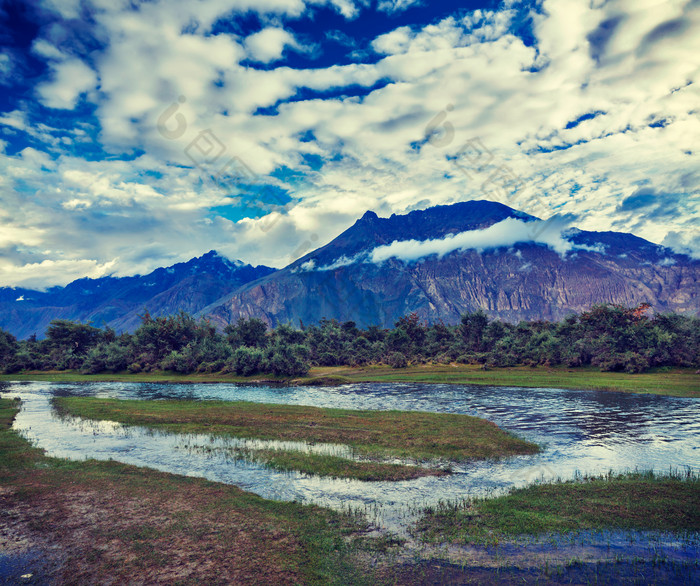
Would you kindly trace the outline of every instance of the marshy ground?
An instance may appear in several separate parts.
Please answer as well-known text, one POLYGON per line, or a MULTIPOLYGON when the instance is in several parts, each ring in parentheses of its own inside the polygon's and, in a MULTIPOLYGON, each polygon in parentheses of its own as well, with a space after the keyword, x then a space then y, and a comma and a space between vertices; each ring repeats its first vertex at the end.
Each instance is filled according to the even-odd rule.
MULTIPOLYGON (((19 406, 12 400, 0 401, 0 540, 5 578, 46 583, 104 584, 115 583, 260 583, 379 584, 552 583, 695 583, 698 579, 698 545, 700 493, 697 475, 616 475, 573 482, 533 485, 501 497, 448 503, 427 510, 407 540, 372 530, 359 516, 341 514, 321 507, 267 500, 228 485, 110 462, 78 462, 49 458, 9 428, 19 406), (620 540, 648 537, 646 530, 658 535, 656 554, 648 557, 649 547, 616 547, 620 540), (669 555, 663 545, 670 539, 683 543, 680 555, 669 555)), ((257 412, 258 437, 294 436, 355 443, 373 453, 436 455, 439 450, 463 454, 468 445, 438 440, 426 429, 417 445, 407 446, 405 437, 426 413, 412 413, 403 432, 391 418, 409 415, 382 411, 353 420, 349 410, 331 410, 343 432, 323 430, 322 410, 265 404, 263 413, 257 412), (384 428, 391 439, 377 440, 376 433, 384 428)), ((166 401, 109 401, 75 398, 73 409, 93 409, 91 417, 114 417, 121 403, 122 417, 151 417, 152 425, 204 426, 216 434, 232 424, 231 413, 218 415, 213 403, 201 405, 195 418, 186 403, 168 419, 166 401)), ((454 425, 464 426, 490 439, 516 439, 490 424, 482 429, 477 418, 443 420, 442 433, 455 432, 454 425)), ((256 417, 256 404, 243 403, 228 408, 248 408, 247 417, 256 417)), ((62 399, 64 408, 74 400, 62 399)))
POLYGON ((405 480, 422 476, 447 474, 450 470, 444 467, 411 465, 382 462, 394 458, 417 461, 466 461, 537 453, 539 447, 504 431, 491 422, 468 415, 420 412, 332 409, 304 406, 267 404, 242 401, 159 401, 123 400, 76 397, 56 397, 52 402, 60 413, 92 420, 109 420, 128 425, 137 425, 172 433, 206 433, 219 436, 285 441, 321 442, 349 446, 359 457, 378 461, 358 461, 333 455, 305 453, 287 450, 246 450, 240 456, 256 458, 277 469, 294 470, 324 476, 365 480, 405 480))

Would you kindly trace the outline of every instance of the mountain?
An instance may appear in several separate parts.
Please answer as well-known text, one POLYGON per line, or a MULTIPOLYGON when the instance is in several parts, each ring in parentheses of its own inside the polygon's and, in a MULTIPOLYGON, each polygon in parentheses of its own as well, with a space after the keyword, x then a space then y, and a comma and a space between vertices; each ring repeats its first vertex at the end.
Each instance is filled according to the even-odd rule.
POLYGON ((510 321, 561 318, 573 311, 587 310, 592 304, 606 302, 633 306, 646 301, 657 310, 698 313, 700 306, 700 262, 627 233, 589 232, 550 224, 496 202, 471 201, 382 218, 370 211, 330 243, 310 253, 281 270, 248 283, 200 311, 221 326, 243 317, 259 317, 272 325, 283 322, 314 324, 324 317, 355 321, 362 326, 374 324, 389 328, 401 316, 414 311, 429 322, 457 323, 461 314, 481 308, 491 315, 510 321))
POLYGON ((35 333, 41 337, 51 321, 55 319, 90 321, 97 326, 108 325, 118 331, 132 331, 140 324, 139 316, 146 307, 152 316, 172 314, 182 309, 193 314, 241 285, 272 273, 275 269, 264 266, 255 267, 238 261, 230 261, 213 250, 203 256, 165 268, 160 268, 144 276, 85 278, 74 281, 64 287, 54 287, 44 292, 18 288, 0 288, 0 327, 20 338, 25 338, 35 333))

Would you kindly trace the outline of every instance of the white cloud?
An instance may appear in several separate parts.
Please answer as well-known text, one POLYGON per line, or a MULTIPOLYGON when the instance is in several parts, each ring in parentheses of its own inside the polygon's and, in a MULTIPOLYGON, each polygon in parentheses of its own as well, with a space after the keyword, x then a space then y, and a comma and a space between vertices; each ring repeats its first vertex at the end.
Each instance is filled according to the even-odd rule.
POLYGON ((298 267, 292 270, 292 272, 308 272, 313 271, 315 267, 315 263, 314 258, 310 260, 303 263, 298 267))
POLYGON ((368 255, 371 262, 380 263, 391 258, 407 261, 413 261, 432 255, 443 256, 457 250, 475 249, 481 251, 491 248, 509 247, 521 242, 532 242, 544 244, 562 255, 573 249, 573 244, 562 236, 561 230, 547 229, 544 221, 534 221, 528 222, 512 218, 506 219, 482 230, 474 230, 446 236, 445 238, 420 241, 414 240, 395 241, 389 245, 378 246, 368 255))
POLYGON ((245 39, 245 45, 250 58, 256 61, 267 63, 280 59, 286 47, 298 48, 299 46, 292 34, 281 28, 276 28, 270 27, 262 30, 249 36, 245 39))
POLYGON ((380 0, 378 4, 378 9, 391 14, 403 11, 411 7, 421 5, 424 0, 380 0))
MULTIPOLYGON (((332 5, 339 13, 347 19, 351 19, 356 17, 359 12, 358 6, 351 0, 328 0, 328 4, 332 5)), ((323 0, 319 1, 314 0, 310 3, 326 4, 323 0)))
POLYGON ((40 101, 47 107, 58 109, 73 109, 80 95, 95 88, 97 83, 97 77, 94 71, 79 59, 70 59, 53 65, 53 77, 52 81, 40 84, 37 89, 40 101))
POLYGON ((367 253, 359 253, 351 257, 343 255, 330 264, 316 267, 313 259, 302 264, 299 268, 302 271, 321 271, 321 272, 334 270, 360 262, 367 257, 367 253))
POLYGON ((411 42, 415 35, 409 26, 403 26, 385 34, 379 36, 372 41, 372 48, 379 53, 389 55, 407 53, 411 42))
POLYGON ((4 84, 9 82, 14 68, 14 65, 9 53, 0 54, 0 84, 4 84))
POLYGON ((0 259, 0 283, 7 287, 19 287, 33 289, 45 289, 48 283, 59 285, 65 285, 74 280, 82 277, 97 278, 110 274, 114 261, 102 263, 94 260, 81 259, 73 260, 45 260, 39 263, 33 263, 17 266, 0 259))
POLYGON ((3 116, 0 116, 0 124, 11 127, 18 130, 26 130, 27 128, 26 118, 24 112, 17 110, 10 112, 3 116))
POLYGON ((34 41, 32 45, 32 51, 38 56, 53 60, 63 61, 67 56, 52 43, 45 39, 41 38, 34 41))

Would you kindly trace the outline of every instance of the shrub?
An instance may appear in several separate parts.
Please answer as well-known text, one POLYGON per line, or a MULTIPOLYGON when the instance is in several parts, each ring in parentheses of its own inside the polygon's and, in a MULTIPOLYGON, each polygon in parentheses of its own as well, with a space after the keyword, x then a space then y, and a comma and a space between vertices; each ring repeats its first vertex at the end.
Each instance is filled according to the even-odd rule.
POLYGON ((387 361, 388 365, 395 369, 401 368, 405 368, 409 365, 405 355, 399 352, 393 352, 388 356, 387 361))
POLYGON ((305 376, 309 370, 308 358, 310 353, 308 348, 302 344, 284 345, 278 344, 271 349, 269 360, 269 369, 277 376, 305 376))
POLYGON ((229 371, 234 371, 241 376, 248 376, 262 372, 266 369, 266 363, 264 351, 258 348, 242 346, 236 349, 231 359, 226 363, 229 371))

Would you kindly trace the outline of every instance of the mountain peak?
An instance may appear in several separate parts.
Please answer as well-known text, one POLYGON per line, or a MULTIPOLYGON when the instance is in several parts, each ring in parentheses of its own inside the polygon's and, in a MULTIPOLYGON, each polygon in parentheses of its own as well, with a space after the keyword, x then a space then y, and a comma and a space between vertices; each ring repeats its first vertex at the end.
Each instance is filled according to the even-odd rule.
POLYGON ((373 211, 369 210, 364 213, 364 214, 361 218, 361 220, 371 220, 378 219, 378 215, 373 211))

